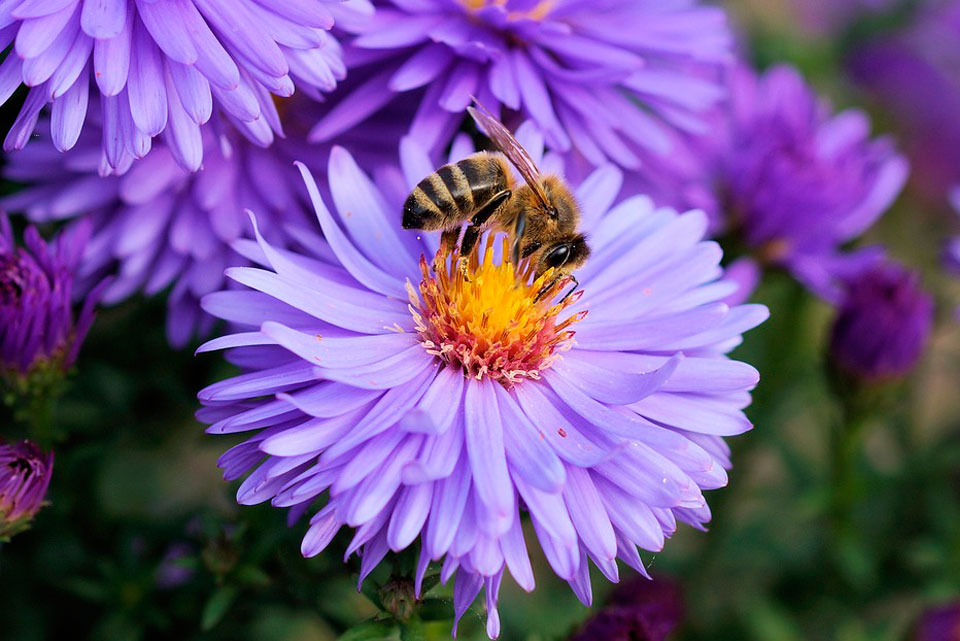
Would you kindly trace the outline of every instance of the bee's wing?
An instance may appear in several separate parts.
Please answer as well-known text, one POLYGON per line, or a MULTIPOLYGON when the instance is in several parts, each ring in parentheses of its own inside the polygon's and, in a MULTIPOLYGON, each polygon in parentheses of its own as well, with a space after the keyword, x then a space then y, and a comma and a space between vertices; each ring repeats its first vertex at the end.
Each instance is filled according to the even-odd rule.
POLYGON ((490 139, 498 150, 502 152, 515 167, 539 199, 546 207, 549 203, 542 187, 540 172, 530 155, 520 144, 507 128, 492 115, 484 106, 474 99, 477 107, 467 107, 469 112, 479 127, 490 139))

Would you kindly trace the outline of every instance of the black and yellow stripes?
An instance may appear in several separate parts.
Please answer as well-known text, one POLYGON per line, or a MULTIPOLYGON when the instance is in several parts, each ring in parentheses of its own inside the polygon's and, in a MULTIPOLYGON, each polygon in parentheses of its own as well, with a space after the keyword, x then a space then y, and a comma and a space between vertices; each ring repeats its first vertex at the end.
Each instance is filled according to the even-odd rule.
POLYGON ((445 165, 422 180, 412 192, 404 204, 402 225, 406 228, 433 230, 450 228, 466 221, 495 195, 506 189, 509 174, 505 159, 497 154, 479 153, 455 163, 445 165))

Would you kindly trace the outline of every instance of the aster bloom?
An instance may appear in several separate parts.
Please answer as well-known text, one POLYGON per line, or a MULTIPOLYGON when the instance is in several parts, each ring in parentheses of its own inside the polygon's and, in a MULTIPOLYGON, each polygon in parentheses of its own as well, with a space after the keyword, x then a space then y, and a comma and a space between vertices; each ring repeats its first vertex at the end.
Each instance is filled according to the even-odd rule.
POLYGON ((933 297, 921 288, 918 275, 897 264, 891 262, 876 266, 851 279, 846 285, 846 291, 831 332, 830 349, 831 360, 839 370, 858 379, 869 382, 880 382, 903 377, 916 365, 928 342, 933 324, 934 306, 933 297))
POLYGON ((876 99, 889 114, 912 165, 911 185, 928 199, 940 203, 948 191, 960 181, 960 97, 960 52, 955 44, 960 34, 960 3, 955 0, 940 2, 917 3, 912 24, 892 34, 888 32, 858 46, 848 57, 847 66, 854 81, 876 99))
POLYGON ((717 71, 728 59, 731 40, 723 11, 691 0, 564 0, 559 2, 523 0, 426 0, 419 2, 380 0, 373 20, 345 27, 357 35, 346 55, 349 68, 376 68, 370 80, 337 100, 339 104, 312 131, 313 140, 330 140, 391 102, 396 95, 413 92, 421 106, 411 125, 411 134, 421 146, 433 151, 446 144, 474 95, 497 115, 503 106, 534 122, 554 151, 573 151, 593 167, 612 161, 625 168, 649 170, 671 162, 671 155, 682 143, 683 133, 705 131, 702 113, 724 96, 717 71))
POLYGON ((0 68, 0 102, 5 102, 21 84, 30 87, 25 104, 3 143, 6 150, 23 148, 32 135, 42 108, 50 103, 50 138, 59 151, 74 147, 87 119, 88 108, 97 112, 102 126, 102 150, 107 165, 118 167, 125 153, 141 158, 151 148, 151 139, 162 133, 178 164, 192 171, 200 167, 204 147, 199 127, 210 119, 215 104, 250 139, 266 147, 282 131, 272 96, 290 96, 296 85, 313 95, 332 90, 345 72, 338 43, 328 32, 337 16, 365 11, 362 1, 347 7, 333 0, 181 0, 173 1, 113 0, 13 0, 0 6, 0 47, 8 52, 0 68))
POLYGON ((833 115, 794 69, 780 65, 759 76, 742 66, 733 72, 729 138, 720 156, 719 184, 731 218, 730 223, 763 262, 785 268, 817 294, 835 303, 841 295, 840 280, 875 263, 882 253, 873 249, 843 253, 840 246, 858 237, 877 220, 899 194, 908 173, 907 164, 887 138, 869 139, 869 120, 864 113, 853 109, 833 115))
POLYGON ((90 233, 90 221, 84 221, 74 228, 61 234, 50 244, 45 243, 34 227, 28 227, 24 235, 25 247, 16 246, 9 221, 5 215, 0 215, 0 377, 10 384, 16 381, 24 381, 36 373, 62 374, 74 363, 81 344, 93 321, 94 310, 102 285, 95 287, 85 300, 79 314, 75 316, 73 309, 74 277, 90 233))
MULTIPOLYGON (((213 434, 253 433, 219 460, 227 480, 246 476, 238 491, 239 503, 290 507, 295 519, 322 498, 301 545, 304 556, 318 555, 344 525, 355 530, 346 555, 361 552, 361 582, 390 550, 401 551, 421 539, 416 593, 431 561, 442 561, 441 580, 455 578, 454 607, 458 619, 485 588, 489 637, 500 634, 497 595, 506 569, 526 591, 535 587, 520 518, 527 512, 547 560, 584 603, 591 603, 590 560, 612 581, 618 580, 617 557, 645 574, 638 549, 659 550, 681 520, 700 528, 711 516, 702 492, 725 485, 729 451, 722 438, 751 429, 742 411, 759 376, 753 368, 724 355, 768 315, 763 306, 730 307, 719 301, 738 287, 721 279, 719 246, 704 240, 706 216, 655 208, 647 197, 636 196, 613 206, 622 176, 612 165, 599 169, 576 189, 594 254, 577 275, 584 290, 564 299, 567 283, 548 272, 535 280, 527 263, 512 264, 506 237, 487 233, 464 260, 438 251, 439 234, 403 230, 400 225, 401 198, 371 181, 342 149, 334 149, 327 175, 335 209, 329 211, 309 173, 301 166, 324 236, 305 244, 314 254, 278 250, 260 236, 237 247, 262 267, 228 269, 228 277, 244 287, 205 296, 204 309, 230 322, 239 332, 210 341, 200 351, 222 349, 247 372, 201 390, 199 417, 213 434)), ((407 190, 433 169, 424 151, 409 140, 402 146, 407 190)))
MULTIPOLYGON (((95 230, 78 275, 86 285, 109 273, 117 276, 104 295, 104 302, 112 305, 139 291, 151 296, 171 286, 166 332, 173 346, 184 346, 195 333, 206 334, 214 321, 200 311, 199 298, 223 287, 223 270, 242 261, 229 245, 248 230, 244 208, 257 210, 272 242, 288 243, 288 232, 307 221, 307 194, 292 163, 295 158, 322 158, 329 150, 305 144, 300 125, 322 108, 308 98, 292 98, 280 104, 292 135, 264 150, 218 119, 202 130, 205 160, 203 169, 192 173, 181 166, 172 147, 160 143, 136 163, 129 154, 114 175, 102 177, 98 127, 89 123, 74 149, 61 154, 47 137, 9 158, 4 177, 30 186, 0 201, 0 206, 10 211, 23 212, 34 222, 44 222, 91 214, 95 230)), ((362 139, 344 141, 363 150, 369 162, 383 162, 388 152, 392 158, 403 130, 373 121, 362 139)))
POLYGON ((28 528, 31 521, 44 504, 44 499, 52 473, 54 459, 53 452, 44 453, 34 444, 28 441, 10 444, 0 441, 0 541, 6 541, 14 535, 28 528))

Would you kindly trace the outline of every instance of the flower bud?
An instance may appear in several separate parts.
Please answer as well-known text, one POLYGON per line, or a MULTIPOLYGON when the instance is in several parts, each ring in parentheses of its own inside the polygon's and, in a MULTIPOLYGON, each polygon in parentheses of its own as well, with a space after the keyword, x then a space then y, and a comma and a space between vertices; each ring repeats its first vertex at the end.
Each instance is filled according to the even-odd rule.
POLYGON ((81 343, 93 320, 93 309, 102 285, 88 295, 79 314, 75 318, 72 304, 74 277, 89 236, 88 220, 61 234, 48 245, 33 227, 28 227, 24 235, 25 246, 19 247, 15 244, 10 224, 6 216, 0 216, 0 376, 9 388, 28 393, 32 388, 59 380, 75 360, 81 343))
POLYGON ((14 535, 26 529, 35 515, 44 504, 44 499, 51 477, 54 457, 52 452, 45 454, 34 443, 24 441, 19 443, 11 444, 0 442, 0 541, 6 541, 14 535))
POLYGON ((662 579, 651 580, 639 577, 621 585, 614 591, 605 607, 587 622, 579 632, 572 637, 570 641, 665 641, 684 616, 681 589, 675 583, 662 579))
POLYGON ((849 280, 831 332, 830 357, 835 368, 841 373, 862 381, 874 383, 892 380, 904 376, 914 367, 927 345, 933 324, 934 303, 932 297, 920 287, 918 275, 894 263, 886 263, 865 271, 849 280))

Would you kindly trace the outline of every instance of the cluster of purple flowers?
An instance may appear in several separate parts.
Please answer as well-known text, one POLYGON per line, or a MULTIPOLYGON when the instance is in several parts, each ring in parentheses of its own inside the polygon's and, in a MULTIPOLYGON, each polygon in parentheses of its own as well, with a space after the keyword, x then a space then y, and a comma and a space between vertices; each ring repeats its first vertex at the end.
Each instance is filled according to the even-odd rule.
POLYGON ((50 138, 59 151, 73 148, 91 111, 102 128, 102 162, 114 172, 150 151, 152 139, 162 133, 174 158, 181 166, 195 171, 204 159, 201 127, 211 119, 215 107, 254 142, 267 147, 283 129, 272 96, 292 96, 295 85, 310 93, 332 90, 345 74, 339 43, 328 33, 337 15, 354 11, 333 0, 314 2, 279 0, 189 0, 174 2, 153 2, 82 0, 13 0, 0 7, 0 45, 9 52, 0 68, 0 97, 4 103, 21 84, 31 87, 25 103, 4 144, 6 150, 23 148, 33 134, 42 108, 50 103, 50 138))
POLYGON ((795 70, 781 66, 759 74, 736 62, 724 11, 695 0, 352 0, 344 4, 327 0, 22 0, 0 3, 0 36, 8 52, 0 67, 0 96, 6 102, 22 83, 31 89, 6 141, 5 177, 28 185, 0 203, 44 225, 75 218, 50 250, 31 226, 25 234, 29 251, 15 249, 6 218, 0 239, 0 367, 26 374, 41 361, 69 367, 92 318, 93 304, 169 290, 168 337, 179 348, 224 320, 229 333, 204 344, 199 351, 221 350, 244 372, 201 390, 198 417, 216 434, 250 433, 219 461, 228 480, 241 479, 239 503, 270 503, 310 517, 301 552, 318 555, 344 527, 354 530, 346 555, 361 554, 361 582, 387 554, 419 545, 417 592, 431 562, 440 562, 442 581, 453 579, 457 620, 484 589, 490 637, 500 634, 497 597, 505 572, 527 591, 535 586, 522 520, 527 516, 549 565, 587 605, 592 601, 590 564, 611 581, 619 580, 618 559, 646 575, 640 550, 657 552, 681 522, 702 529, 711 517, 703 492, 725 486, 730 460, 725 438, 752 428, 743 411, 760 375, 727 355, 768 314, 765 306, 744 304, 761 268, 780 267, 839 309, 831 347, 841 367, 869 380, 897 377, 915 364, 930 332, 932 303, 912 276, 875 249, 848 250, 891 204, 907 179, 907 163, 886 138, 871 138, 868 118, 856 110, 834 114, 795 70), (486 233, 469 256, 453 256, 436 233, 401 229, 402 199, 440 163, 473 153, 464 110, 475 98, 505 120, 543 170, 566 177, 576 192, 593 257, 576 275, 582 291, 563 296, 568 279, 535 274, 528 262, 515 263, 501 234, 486 233), (735 234, 749 256, 727 272, 711 233, 735 234))

